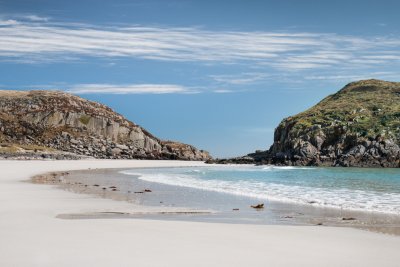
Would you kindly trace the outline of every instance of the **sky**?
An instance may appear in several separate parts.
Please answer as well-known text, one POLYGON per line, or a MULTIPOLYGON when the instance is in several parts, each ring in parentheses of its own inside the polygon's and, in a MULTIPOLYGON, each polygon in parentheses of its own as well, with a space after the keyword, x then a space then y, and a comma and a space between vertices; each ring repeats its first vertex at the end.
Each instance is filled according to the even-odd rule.
POLYGON ((307 109, 352 81, 371 78, 400 81, 400 1, 361 1, 289 0, 285 1, 229 0, 115 0, 111 1, 89 0, 72 1, 44 0, 0 0, 0 90, 63 90, 107 105, 160 138, 188 143, 208 151, 215 157, 227 157, 243 155, 259 149, 266 150, 272 144, 274 129, 282 119, 307 109))

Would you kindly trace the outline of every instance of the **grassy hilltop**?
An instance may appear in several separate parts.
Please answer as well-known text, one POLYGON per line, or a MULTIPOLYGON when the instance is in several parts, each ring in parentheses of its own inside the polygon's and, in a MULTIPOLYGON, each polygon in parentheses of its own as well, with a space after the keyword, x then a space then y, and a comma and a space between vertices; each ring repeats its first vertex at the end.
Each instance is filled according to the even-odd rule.
POLYGON ((319 125, 326 130, 334 132, 338 128, 345 129, 348 134, 353 134, 359 137, 370 138, 374 139, 378 136, 394 139, 398 141, 400 138, 400 83, 382 81, 378 80, 363 80, 365 81, 354 82, 349 84, 335 94, 329 96, 313 107, 301 113, 287 119, 285 122, 290 121, 293 123, 292 133, 296 135, 308 130, 315 125, 319 125))

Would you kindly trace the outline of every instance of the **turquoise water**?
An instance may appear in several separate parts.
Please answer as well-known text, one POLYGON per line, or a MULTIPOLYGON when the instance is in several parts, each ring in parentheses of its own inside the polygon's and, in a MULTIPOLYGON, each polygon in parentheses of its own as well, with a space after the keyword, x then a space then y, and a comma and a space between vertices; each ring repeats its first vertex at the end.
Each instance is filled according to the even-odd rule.
POLYGON ((259 166, 209 166, 211 167, 183 168, 141 169, 133 169, 120 172, 127 175, 138 175, 140 179, 151 182, 199 189, 256 198, 263 200, 275 201, 344 209, 396 214, 400 215, 400 169, 328 168, 295 167, 259 166))

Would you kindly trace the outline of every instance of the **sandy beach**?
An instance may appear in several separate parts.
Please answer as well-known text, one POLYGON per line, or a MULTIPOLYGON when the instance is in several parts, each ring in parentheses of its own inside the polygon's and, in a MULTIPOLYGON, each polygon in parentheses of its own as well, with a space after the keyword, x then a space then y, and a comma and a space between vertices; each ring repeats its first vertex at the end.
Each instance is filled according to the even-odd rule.
POLYGON ((342 227, 259 225, 251 225, 132 219, 88 219, 70 220, 57 218, 59 214, 99 212, 151 212, 157 210, 122 201, 116 201, 59 190, 50 185, 40 185, 26 182, 34 175, 52 171, 82 170, 90 168, 124 168, 147 167, 202 166, 202 162, 174 161, 118 160, 83 160, 79 161, 0 161, 1 170, 0 181, 0 266, 245 266, 398 266, 400 259, 398 251, 400 244, 399 237, 342 227))

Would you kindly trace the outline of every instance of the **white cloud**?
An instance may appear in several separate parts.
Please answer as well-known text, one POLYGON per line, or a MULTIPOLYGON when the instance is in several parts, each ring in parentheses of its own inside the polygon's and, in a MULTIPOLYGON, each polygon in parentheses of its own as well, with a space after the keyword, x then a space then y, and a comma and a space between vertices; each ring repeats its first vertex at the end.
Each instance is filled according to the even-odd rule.
POLYGON ((383 61, 388 60, 400 60, 400 54, 398 53, 394 53, 391 55, 370 55, 362 57, 365 59, 370 59, 383 61))
POLYGON ((216 89, 212 92, 219 94, 231 93, 234 91, 227 89, 216 89))
POLYGON ((253 84, 259 82, 263 82, 271 76, 266 73, 257 72, 251 73, 253 72, 245 72, 247 73, 234 74, 214 75, 210 75, 211 78, 215 81, 222 84, 237 85, 242 85, 253 84))
POLYGON ((380 79, 398 79, 400 78, 400 74, 396 72, 390 72, 382 71, 380 72, 368 72, 360 74, 349 74, 341 73, 332 75, 316 75, 304 76, 304 80, 312 80, 325 81, 329 80, 340 81, 353 81, 358 80, 371 79, 372 77, 380 79))
POLYGON ((19 24, 16 20, 12 20, 10 19, 8 20, 0 20, 0 26, 13 26, 19 24))
MULTIPOLYGON (((45 18, 34 15, 27 15, 24 21, 6 20, 0 21, 0 61, 15 61, 23 63, 63 61, 69 58, 75 59, 87 56, 91 57, 110 58, 116 57, 171 61, 188 61, 205 63, 242 64, 259 65, 281 70, 296 71, 334 67, 356 67, 369 65, 378 66, 399 61, 397 50, 400 44, 400 38, 388 37, 371 38, 321 33, 272 32, 260 31, 212 31, 195 28, 153 27, 136 26, 128 27, 101 27, 68 23, 54 23, 45 18)), ((244 77, 231 82, 239 84, 251 83, 253 78, 244 77)))
POLYGON ((32 14, 34 15, 27 15, 19 16, 23 19, 29 20, 35 22, 45 22, 49 21, 49 18, 48 17, 44 17, 36 15, 32 14))
POLYGON ((180 85, 164 84, 121 84, 123 85, 115 84, 79 84, 71 86, 69 89, 65 90, 70 93, 79 94, 165 94, 180 93, 180 94, 187 93, 197 93, 197 91, 180 85))

